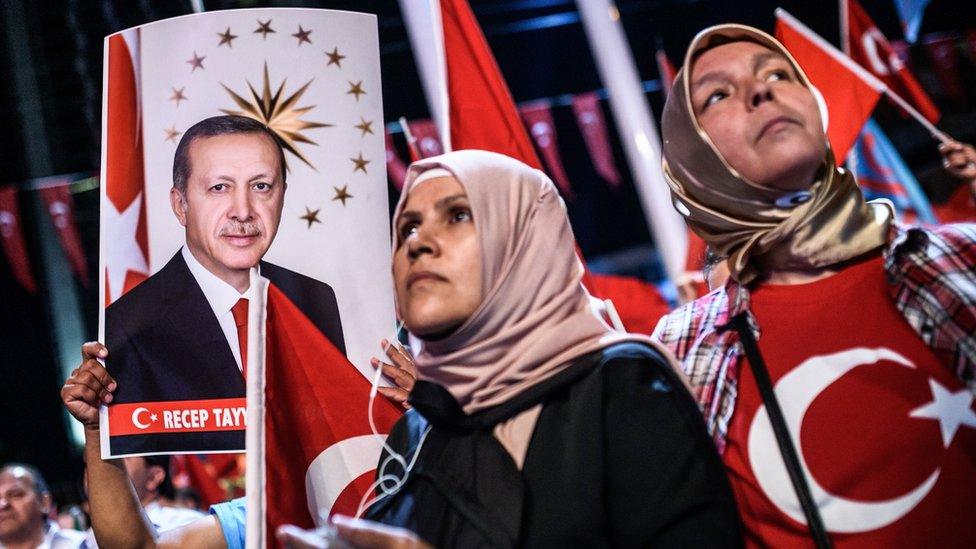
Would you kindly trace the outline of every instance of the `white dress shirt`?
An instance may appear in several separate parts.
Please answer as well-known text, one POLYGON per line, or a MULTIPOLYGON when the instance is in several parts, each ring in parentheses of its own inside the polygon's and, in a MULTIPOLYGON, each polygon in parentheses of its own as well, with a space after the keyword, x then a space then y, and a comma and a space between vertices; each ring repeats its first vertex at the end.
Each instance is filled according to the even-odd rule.
POLYGON ((251 295, 250 289, 242 294, 235 288, 209 271, 201 264, 196 259, 185 245, 181 251, 184 259, 192 275, 205 295, 224 334, 238 367, 242 370, 241 353, 236 324, 231 310, 240 298, 249 299, 251 295))

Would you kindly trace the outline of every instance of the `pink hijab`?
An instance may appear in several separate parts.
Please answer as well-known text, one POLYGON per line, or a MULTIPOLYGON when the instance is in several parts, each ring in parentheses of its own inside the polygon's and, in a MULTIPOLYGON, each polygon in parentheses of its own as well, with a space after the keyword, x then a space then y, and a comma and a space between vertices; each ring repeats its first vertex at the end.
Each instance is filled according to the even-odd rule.
POLYGON ((481 304, 461 327, 444 339, 425 342, 415 359, 419 377, 445 386, 468 414, 498 405, 569 367, 573 359, 619 342, 634 341, 651 345, 667 356, 671 356, 647 336, 615 332, 591 310, 591 297, 581 284, 584 268, 575 252, 575 242, 563 202, 551 180, 545 174, 505 155, 477 150, 463 150, 412 163, 394 217, 394 228, 413 185, 424 171, 439 168, 452 173, 466 191, 481 246, 483 291, 481 304))

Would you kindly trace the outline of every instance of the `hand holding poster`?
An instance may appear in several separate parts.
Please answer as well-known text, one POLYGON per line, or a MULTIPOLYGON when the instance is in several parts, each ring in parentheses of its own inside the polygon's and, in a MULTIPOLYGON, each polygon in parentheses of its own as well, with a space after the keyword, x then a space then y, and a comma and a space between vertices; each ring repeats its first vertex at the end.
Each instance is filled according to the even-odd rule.
MULTIPOLYGON (((102 411, 103 457, 156 453, 241 451, 244 447, 246 371, 249 303, 254 299, 249 277, 252 269, 270 281, 268 318, 291 319, 321 347, 302 350, 322 358, 306 390, 334 381, 353 398, 368 397, 369 360, 381 338, 390 336, 393 323, 388 221, 378 43, 374 16, 321 10, 268 9, 213 12, 152 23, 106 38, 101 255, 102 336, 110 351, 106 366, 119 384, 113 403, 102 411)), ((292 365, 272 362, 290 352, 280 348, 268 350, 268 371, 284 371, 292 365)), ((379 415, 385 425, 395 419, 392 407, 379 415)), ((365 406, 344 413, 365 416, 365 406)), ((267 405, 287 408, 287 400, 267 405)), ((275 325, 273 334, 292 327, 275 325)))

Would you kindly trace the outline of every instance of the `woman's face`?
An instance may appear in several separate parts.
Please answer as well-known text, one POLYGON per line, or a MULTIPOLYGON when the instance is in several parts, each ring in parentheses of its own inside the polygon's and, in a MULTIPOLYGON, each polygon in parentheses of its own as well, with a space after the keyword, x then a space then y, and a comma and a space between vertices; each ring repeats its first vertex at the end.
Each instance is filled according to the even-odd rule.
POLYGON ((468 319, 482 302, 482 265, 480 245, 469 201, 461 184, 453 177, 440 177, 425 181, 411 189, 396 224, 397 246, 393 260, 394 281, 400 315, 409 331, 422 339, 436 339, 450 334, 468 319))
POLYGON ((810 90, 800 81, 788 60, 778 53, 752 42, 741 41, 718 46, 703 53, 693 65, 690 84, 691 100, 697 119, 728 164, 749 180, 762 186, 790 191, 804 190, 812 183, 826 154, 826 141, 816 100, 810 90))

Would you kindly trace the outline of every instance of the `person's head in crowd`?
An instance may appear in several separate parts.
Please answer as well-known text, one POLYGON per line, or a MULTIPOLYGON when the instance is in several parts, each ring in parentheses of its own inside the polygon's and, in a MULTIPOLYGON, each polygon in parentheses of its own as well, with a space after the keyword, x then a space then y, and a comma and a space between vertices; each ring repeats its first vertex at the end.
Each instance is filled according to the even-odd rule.
POLYGON ((170 192, 171 206, 179 222, 185 229, 187 246, 195 258, 212 273, 242 291, 247 288, 248 270, 257 265, 271 245, 279 226, 286 186, 286 171, 283 150, 277 137, 263 124, 249 117, 225 115, 205 119, 190 127, 183 135, 175 153, 173 169, 173 187, 170 192))
POLYGON ((57 516, 57 522, 60 528, 65 529, 71 529, 81 531, 87 530, 90 525, 88 516, 80 505, 71 505, 65 508, 59 509, 57 516))
POLYGON ((728 24, 705 29, 693 40, 666 104, 662 119, 665 172, 676 208, 693 228, 719 255, 727 257, 731 277, 746 284, 768 269, 819 269, 870 251, 884 243, 892 213, 887 206, 866 204, 851 174, 837 166, 825 135, 825 111, 817 92, 788 51, 772 37, 752 27, 728 24))
POLYGON ((37 469, 29 465, 16 463, 9 463, 0 468, 0 546, 27 543, 35 540, 39 543, 45 532, 47 520, 52 510, 52 498, 48 487, 43 477, 37 469))
POLYGON ((170 473, 170 457, 166 455, 156 455, 158 456, 128 457, 123 459, 125 467, 142 505, 146 505, 154 501, 162 500, 166 502, 172 502, 175 496, 175 492, 170 473))
POLYGON ((467 413, 488 408, 557 372, 570 359, 614 343, 610 328, 591 311, 589 295, 581 284, 583 267, 575 252, 575 242, 563 202, 551 181, 541 172, 507 156, 467 149, 413 163, 394 215, 394 247, 393 270, 398 314, 410 332, 425 342, 415 359, 419 377, 443 384, 467 413))
POLYGON ((729 272, 725 258, 718 254, 712 248, 706 247, 706 255, 701 272, 710 291, 714 290, 725 285, 729 277, 729 272))
POLYGON ((191 487, 185 487, 175 490, 174 501, 175 506, 187 509, 196 510, 201 510, 202 499, 199 493, 191 487))

